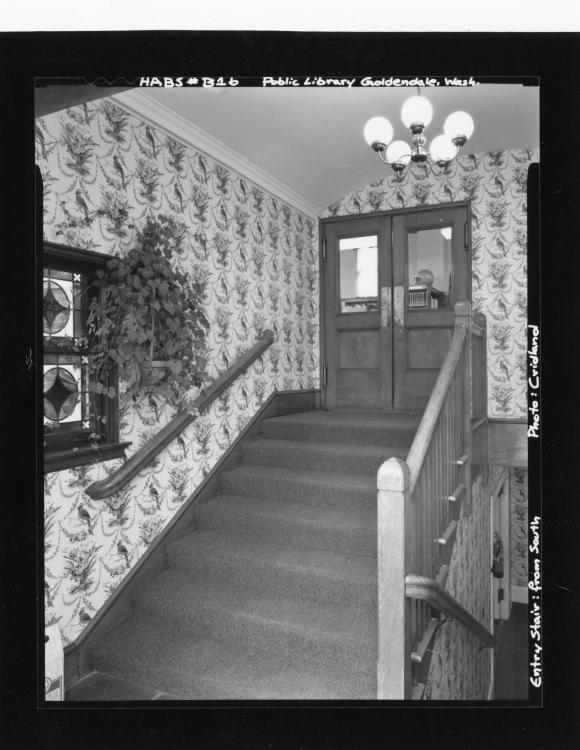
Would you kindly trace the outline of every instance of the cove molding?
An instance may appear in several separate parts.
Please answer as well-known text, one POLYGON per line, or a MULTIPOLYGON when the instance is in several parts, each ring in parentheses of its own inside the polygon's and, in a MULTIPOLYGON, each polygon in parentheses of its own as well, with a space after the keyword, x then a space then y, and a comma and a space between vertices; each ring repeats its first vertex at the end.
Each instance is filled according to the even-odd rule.
POLYGON ((191 148, 213 159, 229 169, 233 170, 265 190, 292 206, 316 222, 319 209, 313 204, 291 188, 278 180, 223 143, 172 110, 155 100, 141 89, 134 89, 111 96, 110 100, 132 115, 141 119, 191 148))

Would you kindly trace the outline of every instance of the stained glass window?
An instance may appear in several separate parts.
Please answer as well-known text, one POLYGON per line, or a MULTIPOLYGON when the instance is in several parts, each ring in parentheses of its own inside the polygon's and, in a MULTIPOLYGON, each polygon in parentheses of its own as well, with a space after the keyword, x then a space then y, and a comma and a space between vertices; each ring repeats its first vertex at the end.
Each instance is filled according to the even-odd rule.
POLYGON ((82 351, 81 343, 85 335, 86 299, 83 304, 83 294, 86 298, 89 280, 85 274, 45 267, 43 277, 43 332, 45 353, 43 371, 44 428, 64 432, 78 431, 90 433, 91 429, 88 366, 88 358, 82 351))
MULTIPOLYGON (((91 297, 97 292, 91 285, 95 269, 102 266, 103 258, 97 254, 45 242, 42 282, 42 323, 44 354, 42 379, 45 471, 86 463, 96 459, 104 460, 122 455, 127 444, 118 444, 117 402, 96 393, 92 387, 86 325, 91 297)), ((112 372, 103 386, 116 388, 116 375, 112 372)))

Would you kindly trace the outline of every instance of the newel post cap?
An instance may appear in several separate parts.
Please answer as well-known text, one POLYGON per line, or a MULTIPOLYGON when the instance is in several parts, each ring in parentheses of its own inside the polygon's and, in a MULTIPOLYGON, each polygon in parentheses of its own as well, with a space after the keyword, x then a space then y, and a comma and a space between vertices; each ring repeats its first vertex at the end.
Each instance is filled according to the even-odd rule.
POLYGON ((471 312, 471 303, 466 300, 456 302, 454 309, 455 316, 469 316, 471 312))
POLYGON ((408 489, 410 485, 410 471, 409 467, 405 461, 396 457, 392 457, 383 463, 378 470, 377 479, 377 486, 378 490, 394 492, 402 492, 408 489))

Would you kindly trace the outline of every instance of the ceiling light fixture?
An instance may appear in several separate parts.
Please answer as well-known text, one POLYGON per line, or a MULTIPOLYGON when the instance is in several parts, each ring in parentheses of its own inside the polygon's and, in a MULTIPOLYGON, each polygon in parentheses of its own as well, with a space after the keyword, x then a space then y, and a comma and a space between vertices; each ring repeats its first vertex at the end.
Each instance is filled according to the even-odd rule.
POLYGON ((391 123, 385 117, 373 117, 365 125, 364 136, 367 143, 376 152, 383 163, 390 165, 397 174, 402 175, 411 163, 420 164, 427 163, 436 175, 432 162, 442 170, 457 156, 460 149, 472 135, 474 128, 474 121, 466 111, 456 111, 448 116, 444 125, 444 133, 435 137, 429 146, 429 151, 425 147, 426 141, 425 132, 432 119, 433 109, 429 101, 423 97, 418 88, 418 95, 405 100, 401 112, 401 117, 405 125, 410 129, 412 137, 412 146, 402 140, 392 140, 394 132, 391 123))

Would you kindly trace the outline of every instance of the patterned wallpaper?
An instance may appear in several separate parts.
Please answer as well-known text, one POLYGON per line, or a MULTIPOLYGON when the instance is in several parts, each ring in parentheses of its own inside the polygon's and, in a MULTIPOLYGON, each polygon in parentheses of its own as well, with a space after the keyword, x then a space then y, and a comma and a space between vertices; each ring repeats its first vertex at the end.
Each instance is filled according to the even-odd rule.
MULTIPOLYGON (((446 587, 448 592, 489 630, 491 621, 490 568, 491 564, 490 541, 490 498, 505 469, 493 465, 478 477, 472 489, 472 513, 468 516, 461 514, 446 587)), ((472 632, 455 621, 443 623, 436 638, 424 698, 436 700, 486 700, 491 679, 490 652, 487 648, 481 649, 482 643, 472 632)))
POLYGON ((470 199, 472 203, 472 294, 474 311, 486 313, 488 328, 488 416, 496 418, 521 418, 527 415, 526 366, 527 334, 527 254, 526 199, 527 172, 529 164, 539 159, 538 150, 527 149, 460 156, 442 177, 436 178, 425 168, 413 165, 405 176, 399 178, 386 167, 385 177, 337 200, 321 213, 321 218, 435 204, 470 199))
POLYGON ((510 583, 515 586, 527 587, 528 583, 528 473, 526 469, 520 468, 511 468, 510 473, 509 493, 510 511, 510 583))
MULTIPOLYGON (((209 374, 212 378, 226 369, 267 327, 275 331, 275 343, 220 399, 120 493, 103 501, 92 501, 83 490, 93 481, 103 478, 120 464, 120 460, 45 475, 45 592, 47 623, 58 622, 66 642, 74 640, 267 398, 274 391, 318 387, 318 251, 317 222, 231 170, 130 115, 105 99, 36 120, 36 160, 44 177, 44 227, 46 239, 107 254, 127 252, 135 237, 135 226, 141 226, 148 215, 171 214, 183 223, 185 229, 177 263, 181 270, 205 280, 210 349, 209 374)), ((153 396, 121 410, 121 439, 133 441, 128 455, 146 442, 171 417, 170 408, 153 396)))

